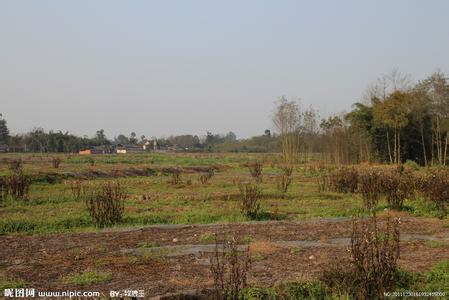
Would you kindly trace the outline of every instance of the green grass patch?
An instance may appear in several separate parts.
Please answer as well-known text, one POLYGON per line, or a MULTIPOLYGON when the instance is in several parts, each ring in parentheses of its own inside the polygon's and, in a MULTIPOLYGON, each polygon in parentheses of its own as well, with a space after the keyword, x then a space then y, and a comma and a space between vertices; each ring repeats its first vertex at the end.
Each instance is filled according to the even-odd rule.
POLYGON ((77 273, 71 274, 65 277, 64 276, 63 283, 65 284, 83 285, 90 285, 109 281, 112 279, 112 275, 109 273, 99 272, 88 270, 90 271, 85 271, 81 273, 77 273))

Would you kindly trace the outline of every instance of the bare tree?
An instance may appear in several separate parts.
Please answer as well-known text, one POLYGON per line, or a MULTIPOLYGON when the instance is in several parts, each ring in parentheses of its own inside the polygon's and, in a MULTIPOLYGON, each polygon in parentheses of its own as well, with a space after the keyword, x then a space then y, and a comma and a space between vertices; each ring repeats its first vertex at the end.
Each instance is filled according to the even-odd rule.
POLYGON ((282 144, 282 157, 284 164, 290 166, 297 162, 299 156, 300 144, 300 135, 302 119, 299 104, 295 101, 288 101, 285 97, 281 97, 277 102, 273 117, 273 123, 281 138, 282 144))

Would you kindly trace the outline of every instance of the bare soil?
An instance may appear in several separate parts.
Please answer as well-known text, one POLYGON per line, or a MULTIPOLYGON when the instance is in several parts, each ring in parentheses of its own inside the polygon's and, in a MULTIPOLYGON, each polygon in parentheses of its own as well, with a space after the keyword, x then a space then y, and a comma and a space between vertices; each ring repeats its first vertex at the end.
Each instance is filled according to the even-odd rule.
MULTIPOLYGON (((325 270, 335 259, 348 255, 347 246, 344 239, 339 242, 338 238, 348 238, 351 230, 351 219, 323 219, 315 221, 293 222, 278 221, 188 226, 155 226, 139 228, 80 233, 26 236, 0 236, 0 269, 8 278, 26 281, 27 286, 42 290, 61 291, 71 289, 95 291, 101 291, 108 295, 110 290, 144 289, 147 296, 156 296, 188 290, 198 290, 211 287, 212 283, 209 271, 208 254, 200 251, 191 251, 188 255, 178 249, 190 249, 197 245, 214 243, 209 239, 204 238, 216 233, 220 236, 231 235, 251 240, 250 250, 260 258, 254 261, 250 273, 249 281, 252 285, 263 286, 270 286, 283 282, 314 277, 325 270), (92 270, 112 273, 112 280, 83 287, 64 284, 64 277, 72 273, 80 273, 86 270, 92 270), (158 251, 142 247, 142 243, 153 244, 158 251), (315 242, 308 244, 304 241, 315 242)), ((440 260, 449 259, 449 247, 432 247, 426 240, 434 240, 449 241, 449 232, 447 222, 435 219, 425 219, 402 216, 401 221, 401 233, 404 238, 401 244, 400 266, 411 271, 424 271, 440 260)))

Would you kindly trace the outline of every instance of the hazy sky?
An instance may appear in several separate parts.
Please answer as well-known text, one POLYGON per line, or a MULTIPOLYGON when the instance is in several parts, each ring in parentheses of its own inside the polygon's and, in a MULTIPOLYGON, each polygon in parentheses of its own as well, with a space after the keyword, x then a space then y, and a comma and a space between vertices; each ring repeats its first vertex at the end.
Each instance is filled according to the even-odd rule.
POLYGON ((325 114, 350 109, 351 104, 359 100, 367 85, 383 73, 388 73, 395 67, 419 80, 438 69, 449 74, 449 1, 391 1, 210 1, 110 1, 38 1, 0 0, 0 111, 7 120, 12 132, 25 132, 36 126, 92 136, 99 128, 104 128, 108 137, 133 131, 139 135, 154 136, 190 133, 202 135, 208 130, 216 133, 235 132, 239 138, 263 133, 264 129, 271 128, 271 115, 274 101, 281 95, 300 98, 304 106, 313 105, 325 114))

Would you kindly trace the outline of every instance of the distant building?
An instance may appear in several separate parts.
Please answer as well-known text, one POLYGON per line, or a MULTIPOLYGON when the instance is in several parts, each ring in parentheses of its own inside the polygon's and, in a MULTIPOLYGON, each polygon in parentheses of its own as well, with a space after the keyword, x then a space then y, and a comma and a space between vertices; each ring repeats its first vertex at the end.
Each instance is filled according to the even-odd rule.
POLYGON ((89 148, 91 149, 87 149, 79 151, 80 156, 81 155, 85 155, 100 154, 105 154, 108 152, 103 148, 89 148))
POLYGON ((120 144, 116 146, 115 152, 118 154, 122 154, 137 153, 141 153, 145 152, 145 148, 134 145, 122 145, 120 144))
POLYGON ((5 153, 9 151, 9 149, 8 145, 4 144, 5 145, 0 145, 0 153, 5 153))

